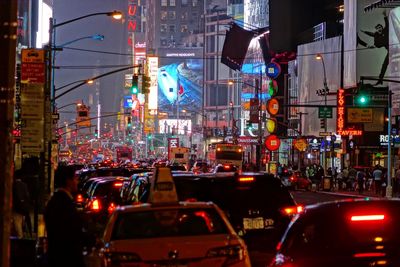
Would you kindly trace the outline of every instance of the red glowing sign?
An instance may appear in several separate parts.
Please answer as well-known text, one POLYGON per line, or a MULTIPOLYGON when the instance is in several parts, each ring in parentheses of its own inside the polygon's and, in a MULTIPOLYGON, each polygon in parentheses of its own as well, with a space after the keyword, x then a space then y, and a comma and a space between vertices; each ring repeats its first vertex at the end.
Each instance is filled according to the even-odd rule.
POLYGON ((346 129, 345 126, 345 118, 346 112, 345 107, 346 103, 345 98, 345 90, 341 88, 338 90, 337 97, 337 134, 344 136, 354 135, 362 135, 362 130, 352 129, 346 129))

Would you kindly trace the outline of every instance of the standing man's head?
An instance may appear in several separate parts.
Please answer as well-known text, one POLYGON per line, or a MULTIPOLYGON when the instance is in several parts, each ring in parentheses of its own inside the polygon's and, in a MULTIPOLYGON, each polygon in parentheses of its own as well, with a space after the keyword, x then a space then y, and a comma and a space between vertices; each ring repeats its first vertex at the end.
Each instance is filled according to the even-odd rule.
POLYGON ((56 171, 55 174, 55 186, 58 188, 62 188, 70 192, 71 193, 76 193, 78 190, 78 178, 79 177, 75 176, 75 171, 73 167, 71 166, 59 166, 56 171))

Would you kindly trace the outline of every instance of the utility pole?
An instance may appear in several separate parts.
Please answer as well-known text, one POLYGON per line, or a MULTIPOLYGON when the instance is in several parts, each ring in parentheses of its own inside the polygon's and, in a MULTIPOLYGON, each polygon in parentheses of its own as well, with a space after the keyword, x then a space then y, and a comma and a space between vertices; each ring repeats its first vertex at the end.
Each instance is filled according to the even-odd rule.
POLYGON ((18 1, 2 1, 0 6, 2 10, 0 25, 1 25, 0 32, 1 39, 0 44, 1 53, 0 54, 0 81, 0 126, 2 130, 0 132, 0 140, 2 140, 2 144, 0 148, 0 213, 2 217, 0 221, 0 266, 6 267, 10 266, 9 258, 10 248, 10 243, 9 239, 11 230, 11 213, 13 170, 13 150, 12 133, 13 127, 14 105, 15 70, 16 66, 16 53, 17 27, 18 23, 17 16, 17 5, 18 1))
MULTIPOLYGON (((297 112, 296 115, 299 115, 299 129, 298 131, 301 137, 302 134, 302 119, 303 115, 308 115, 308 113, 304 112, 297 112)), ((298 169, 300 172, 301 168, 301 163, 302 159, 301 154, 302 156, 302 151, 299 150, 298 157, 298 169)))
POLYGON ((255 79, 255 98, 258 99, 258 141, 256 147, 256 167, 257 171, 259 171, 261 166, 261 151, 262 139, 261 118, 260 120, 261 110, 259 93, 260 91, 260 81, 259 79, 255 79))

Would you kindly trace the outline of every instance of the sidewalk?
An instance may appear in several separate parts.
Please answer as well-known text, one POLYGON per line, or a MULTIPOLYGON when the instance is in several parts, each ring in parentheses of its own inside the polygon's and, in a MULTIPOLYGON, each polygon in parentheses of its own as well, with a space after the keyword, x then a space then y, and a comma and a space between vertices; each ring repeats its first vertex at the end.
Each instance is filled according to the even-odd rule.
MULTIPOLYGON (((344 189, 342 190, 329 191, 325 191, 321 190, 317 192, 322 193, 336 195, 354 197, 363 197, 380 198, 384 198, 386 197, 379 194, 377 194, 373 191, 365 191, 361 194, 357 191, 349 191, 344 189)), ((396 196, 391 198, 398 199, 399 199, 399 197, 396 196)))

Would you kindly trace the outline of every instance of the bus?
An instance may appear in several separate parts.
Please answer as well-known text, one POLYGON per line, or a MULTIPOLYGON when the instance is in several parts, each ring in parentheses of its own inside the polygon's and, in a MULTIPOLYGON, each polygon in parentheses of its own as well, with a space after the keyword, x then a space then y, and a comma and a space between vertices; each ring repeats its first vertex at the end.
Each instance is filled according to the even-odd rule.
POLYGON ((219 164, 231 164, 237 166, 241 171, 242 167, 243 155, 243 150, 241 145, 239 145, 228 143, 215 143, 211 145, 211 146, 208 153, 208 157, 211 163, 212 162, 216 166, 219 164))
POLYGON ((131 147, 125 146, 119 146, 115 147, 115 152, 116 156, 115 158, 118 163, 122 161, 124 162, 127 160, 132 161, 132 153, 133 151, 131 147))

